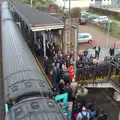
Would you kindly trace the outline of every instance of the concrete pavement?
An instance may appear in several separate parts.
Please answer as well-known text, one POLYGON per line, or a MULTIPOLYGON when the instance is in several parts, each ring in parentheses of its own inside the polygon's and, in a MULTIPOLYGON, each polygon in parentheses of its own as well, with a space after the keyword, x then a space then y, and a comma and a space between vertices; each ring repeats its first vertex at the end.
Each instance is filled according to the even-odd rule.
MULTIPOLYGON (((100 57, 100 59, 98 60, 95 59, 94 62, 101 62, 105 60, 103 59, 107 56, 110 56, 109 51, 109 49, 103 48, 101 48, 100 57)), ((92 48, 88 49, 89 56, 92 52, 93 57, 95 57, 95 52, 93 48, 92 48)), ((115 49, 115 54, 117 54, 120 50, 120 49, 115 49)), ((85 50, 85 49, 81 50, 79 51, 82 52, 85 50)))

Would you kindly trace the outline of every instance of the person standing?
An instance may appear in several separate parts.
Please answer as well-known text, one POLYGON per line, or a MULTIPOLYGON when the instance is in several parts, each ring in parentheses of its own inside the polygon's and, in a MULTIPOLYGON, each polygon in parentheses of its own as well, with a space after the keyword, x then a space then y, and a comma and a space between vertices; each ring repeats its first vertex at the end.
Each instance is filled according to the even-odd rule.
POLYGON ((48 75, 49 71, 49 61, 47 55, 45 58, 44 66, 46 75, 48 75))
POLYGON ((93 48, 94 50, 95 48, 95 58, 99 59, 100 50, 101 50, 100 46, 98 45, 93 48))
POLYGON ((114 47, 111 47, 109 50, 110 56, 114 56, 115 51, 114 47))
POLYGON ((74 100, 75 98, 75 96, 77 91, 77 87, 78 85, 76 81, 74 80, 76 79, 73 79, 70 85, 70 86, 72 89, 72 96, 74 100))
POLYGON ((68 93, 68 101, 71 102, 72 100, 72 89, 69 84, 68 82, 66 85, 65 83, 64 89, 64 93, 68 93))
POLYGON ((82 112, 79 112, 77 117, 76 120, 90 120, 90 117, 89 112, 87 112, 85 107, 83 107, 82 110, 82 112))

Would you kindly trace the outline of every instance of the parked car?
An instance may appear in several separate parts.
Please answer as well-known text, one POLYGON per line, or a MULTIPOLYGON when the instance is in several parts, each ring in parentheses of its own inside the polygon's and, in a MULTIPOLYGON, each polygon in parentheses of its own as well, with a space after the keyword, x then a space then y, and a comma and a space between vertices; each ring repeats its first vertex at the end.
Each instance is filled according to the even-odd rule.
POLYGON ((107 23, 109 22, 109 18, 106 16, 100 16, 93 20, 94 23, 104 23, 102 24, 107 23))
POLYGON ((92 14, 88 16, 88 20, 91 21, 97 18, 99 16, 95 15, 92 15, 92 14))
POLYGON ((86 17, 90 15, 91 15, 91 13, 85 12, 81 12, 81 17, 87 18, 86 17))
POLYGON ((85 42, 90 43, 91 43, 93 39, 93 38, 90 33, 78 33, 78 43, 87 43, 85 42))
POLYGON ((80 19, 79 17, 79 21, 80 25, 88 23, 87 22, 87 20, 86 19, 81 17, 80 19))

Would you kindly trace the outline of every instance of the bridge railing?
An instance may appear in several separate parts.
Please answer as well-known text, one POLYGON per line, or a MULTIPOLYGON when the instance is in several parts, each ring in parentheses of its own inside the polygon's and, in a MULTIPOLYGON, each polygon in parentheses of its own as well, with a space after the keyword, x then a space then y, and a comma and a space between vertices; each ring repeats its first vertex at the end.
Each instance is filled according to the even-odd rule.
POLYGON ((88 84, 91 83, 106 82, 108 82, 110 80, 118 80, 119 77, 120 79, 120 72, 119 74, 120 70, 120 64, 119 64, 115 62, 108 62, 110 63, 105 63, 97 65, 89 66, 87 66, 83 68, 77 68, 77 75, 76 75, 78 83, 88 84))

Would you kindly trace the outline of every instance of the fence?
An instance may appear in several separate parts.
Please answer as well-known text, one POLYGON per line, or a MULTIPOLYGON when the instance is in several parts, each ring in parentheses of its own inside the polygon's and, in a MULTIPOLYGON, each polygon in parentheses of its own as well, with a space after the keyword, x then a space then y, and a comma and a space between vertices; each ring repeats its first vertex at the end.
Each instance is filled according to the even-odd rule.
POLYGON ((91 5, 90 7, 98 8, 105 9, 116 8, 120 8, 120 4, 113 4, 109 5, 91 5))
POLYGON ((113 79, 117 80, 117 78, 120 78, 120 64, 114 62, 111 62, 107 63, 102 63, 98 65, 88 66, 87 66, 83 68, 81 68, 77 67, 76 78, 77 76, 77 81, 81 83, 86 82, 84 83, 89 83, 89 81, 92 82, 96 82, 96 80, 103 80, 101 81, 106 80, 113 79))

